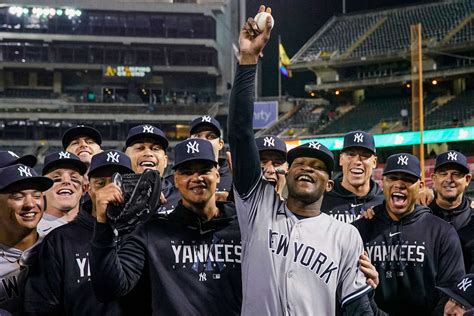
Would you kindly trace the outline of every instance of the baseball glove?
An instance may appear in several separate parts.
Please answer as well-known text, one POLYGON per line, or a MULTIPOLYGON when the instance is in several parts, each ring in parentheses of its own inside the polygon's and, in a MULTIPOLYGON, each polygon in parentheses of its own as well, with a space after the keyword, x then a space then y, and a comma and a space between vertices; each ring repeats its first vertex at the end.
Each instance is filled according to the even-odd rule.
POLYGON ((114 230, 115 236, 121 236, 130 232, 140 223, 144 222, 151 217, 159 206, 161 190, 161 177, 159 171, 150 170, 146 170, 141 174, 123 174, 115 173, 112 177, 114 183, 121 187, 124 198, 124 205, 117 206, 109 204, 106 211, 108 221, 114 230))

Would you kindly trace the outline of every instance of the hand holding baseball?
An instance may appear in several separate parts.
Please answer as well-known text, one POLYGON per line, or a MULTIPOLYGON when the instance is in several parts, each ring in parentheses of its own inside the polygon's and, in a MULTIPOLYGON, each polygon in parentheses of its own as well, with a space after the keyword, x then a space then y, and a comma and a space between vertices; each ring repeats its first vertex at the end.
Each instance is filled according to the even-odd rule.
POLYGON ((271 30, 273 26, 273 19, 271 16, 271 8, 261 5, 255 21, 253 18, 249 18, 241 30, 239 39, 240 53, 240 64, 257 64, 259 56, 262 52, 270 37, 271 30), (260 23, 260 27, 264 27, 262 31, 257 24, 257 21, 260 23), (263 24, 263 21, 262 17, 266 17, 263 24))

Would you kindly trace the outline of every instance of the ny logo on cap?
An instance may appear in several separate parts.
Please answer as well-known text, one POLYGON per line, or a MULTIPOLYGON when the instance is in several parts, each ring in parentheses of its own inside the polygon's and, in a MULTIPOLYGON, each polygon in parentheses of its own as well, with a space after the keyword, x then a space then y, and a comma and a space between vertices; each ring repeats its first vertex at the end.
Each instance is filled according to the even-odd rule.
POLYGON ((32 177, 31 170, 26 166, 19 166, 17 170, 19 171, 20 175, 20 176, 25 177, 32 177))
POLYGON ((398 159, 397 164, 400 165, 408 165, 408 156, 399 156, 398 159))
POLYGON ((457 161, 457 155, 458 157, 457 153, 453 152, 448 152, 447 159, 453 161, 457 161))
POLYGON ((275 139, 272 137, 265 137, 264 140, 264 146, 267 147, 273 147, 275 146, 274 141, 275 143, 275 139))
POLYGON ((8 153, 12 156, 16 158, 19 158, 19 156, 13 152, 12 151, 8 151, 8 153))
POLYGON ((309 148, 311 148, 319 150, 321 145, 319 142, 310 142, 309 144, 309 148))
POLYGON ((209 116, 203 116, 202 118, 202 122, 206 122, 210 123, 211 121, 211 117, 209 116))
POLYGON ((116 152, 111 152, 107 153, 107 162, 118 163, 119 163, 119 159, 120 155, 116 152))
POLYGON ((193 154, 195 153, 199 153, 199 142, 198 144, 195 140, 194 142, 188 142, 187 145, 187 151, 188 155, 189 153, 193 154))
POLYGON ((465 292, 472 284, 472 280, 469 279, 469 278, 465 278, 457 285, 459 289, 465 292))
POLYGON ((59 159, 70 159, 70 153, 68 152, 59 152, 59 159))
POLYGON ((357 133, 355 134, 354 135, 354 140, 352 141, 357 142, 359 143, 365 141, 363 140, 364 136, 362 133, 357 133))
POLYGON ((153 126, 148 125, 144 125, 146 126, 143 126, 143 133, 154 133, 154 129, 153 126))

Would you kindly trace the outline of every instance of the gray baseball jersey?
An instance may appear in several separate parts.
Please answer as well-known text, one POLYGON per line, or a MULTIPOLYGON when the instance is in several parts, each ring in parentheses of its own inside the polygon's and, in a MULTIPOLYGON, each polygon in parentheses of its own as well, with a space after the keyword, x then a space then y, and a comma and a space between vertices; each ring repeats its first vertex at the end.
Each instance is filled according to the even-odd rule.
POLYGON ((340 222, 324 213, 314 217, 299 219, 288 209, 285 202, 281 201, 273 186, 261 179, 247 195, 240 197, 235 189, 235 197, 242 237, 243 306, 242 315, 336 315, 336 300, 343 305, 371 291, 362 272, 358 268, 358 259, 363 250, 363 243, 357 230, 351 225, 340 222))
POLYGON ((45 235, 52 231, 54 229, 68 223, 67 221, 61 218, 56 217, 49 214, 44 213, 42 218, 38 224, 37 229, 39 232, 45 235))
POLYGON ((39 250, 38 246, 44 237, 41 233, 40 236, 35 244, 29 248, 23 251, 0 244, 0 310, 3 309, 8 311, 14 315, 21 313, 23 293, 29 266, 39 250))

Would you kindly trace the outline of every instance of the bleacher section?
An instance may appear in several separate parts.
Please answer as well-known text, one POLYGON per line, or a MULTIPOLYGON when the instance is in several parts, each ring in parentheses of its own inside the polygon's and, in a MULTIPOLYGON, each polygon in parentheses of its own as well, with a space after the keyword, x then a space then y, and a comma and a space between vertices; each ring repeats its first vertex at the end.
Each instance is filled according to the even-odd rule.
POLYGON ((466 91, 461 94, 436 110, 431 113, 426 119, 425 128, 430 129, 450 127, 462 126, 473 117, 474 113, 474 91, 466 91))
MULTIPOLYGON (((422 33, 424 45, 430 47, 438 45, 448 34, 454 28, 459 24, 470 17, 474 9, 474 1, 468 0, 461 1, 445 1, 433 4, 373 12, 361 14, 347 15, 332 18, 302 48, 292 59, 292 64, 329 59, 347 58, 358 59, 393 54, 408 51, 410 43, 410 25, 421 22, 423 28, 422 33), (374 31, 370 28, 379 21, 381 22, 374 31), (344 55, 347 49, 350 53, 348 57, 344 55)), ((470 38, 474 35, 472 22, 469 22, 461 31, 456 34, 448 45, 456 44, 462 39, 470 38)))
POLYGON ((338 119, 333 121, 322 129, 318 131, 318 134, 329 134, 344 133, 353 130, 370 130, 382 120, 394 117, 400 117, 400 112, 402 108, 410 109, 409 98, 381 98, 377 99, 367 100, 360 105, 355 107, 350 111, 343 115, 338 119))

